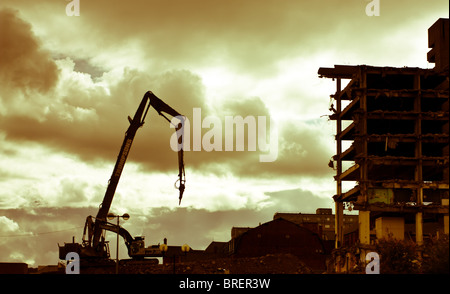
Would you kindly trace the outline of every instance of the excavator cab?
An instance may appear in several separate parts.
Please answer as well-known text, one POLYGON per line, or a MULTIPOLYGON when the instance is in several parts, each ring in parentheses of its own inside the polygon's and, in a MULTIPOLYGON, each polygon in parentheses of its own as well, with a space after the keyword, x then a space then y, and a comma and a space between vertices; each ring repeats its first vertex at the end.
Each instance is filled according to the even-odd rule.
POLYGON ((129 249, 129 255, 132 256, 141 254, 142 251, 145 250, 145 246, 144 237, 142 236, 140 237, 135 237, 134 241, 130 244, 129 249))
POLYGON ((66 241, 62 247, 58 243, 59 251, 59 260, 65 260, 68 253, 74 252, 78 254, 82 259, 90 258, 95 259, 95 258, 104 259, 109 259, 110 255, 109 241, 102 240, 99 245, 98 250, 92 250, 94 249, 86 244, 75 243, 74 236, 72 243, 66 243, 66 241))

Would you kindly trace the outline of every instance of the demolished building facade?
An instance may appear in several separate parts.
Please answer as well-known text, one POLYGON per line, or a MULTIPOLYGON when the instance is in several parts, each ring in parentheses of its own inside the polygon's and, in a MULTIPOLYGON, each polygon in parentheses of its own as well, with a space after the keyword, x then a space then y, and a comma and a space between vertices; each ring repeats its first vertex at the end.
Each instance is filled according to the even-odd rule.
MULTIPOLYGON (((422 246, 425 239, 449 233, 449 52, 449 19, 439 19, 428 29, 429 45, 430 51, 427 56, 428 62, 436 64, 434 68, 428 69, 413 67, 385 67, 362 65, 353 66, 343 65, 336 65, 332 68, 320 68, 318 72, 320 77, 331 78, 336 81, 336 93, 331 96, 333 103, 330 119, 336 122, 336 153, 329 164, 336 169, 335 221, 336 250, 342 249, 346 243, 343 227, 343 212, 346 207, 359 211, 357 246, 361 253, 361 260, 365 257, 364 252, 371 252, 374 240, 384 238, 409 239, 422 246), (345 191, 342 186, 344 182, 355 183, 353 187, 345 191)), ((337 262, 336 271, 342 271, 342 263, 337 262)))

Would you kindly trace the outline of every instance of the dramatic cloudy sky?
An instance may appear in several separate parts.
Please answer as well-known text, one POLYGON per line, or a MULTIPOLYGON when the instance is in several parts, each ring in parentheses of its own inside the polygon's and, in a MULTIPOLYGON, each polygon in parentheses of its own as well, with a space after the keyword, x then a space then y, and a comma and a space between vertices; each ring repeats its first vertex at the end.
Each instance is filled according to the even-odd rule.
MULTIPOLYGON (((0 9, 0 261, 23 261, 31 265, 54 264, 58 261, 57 243, 69 242, 73 236, 80 242, 85 216, 96 214, 101 202, 128 124, 127 115, 132 116, 145 92, 149 90, 190 119, 190 143, 193 144, 194 108, 201 110, 202 134, 214 130, 216 143, 225 147, 225 116, 266 116, 268 125, 258 124, 258 128, 277 131, 277 156, 274 162, 259 162, 265 151, 187 151, 185 155, 187 183, 184 198, 180 206, 174 184, 177 174, 177 157, 170 147, 170 139, 174 130, 154 110, 150 111, 143 128, 138 131, 111 208, 114 213, 129 213, 132 217, 123 225, 133 235, 144 235, 148 245, 160 243, 166 236, 172 245, 188 244, 195 249, 203 249, 212 241, 229 241, 232 226, 254 226, 271 220, 275 212, 314 212, 317 207, 333 207, 331 198, 335 191, 333 172, 327 165, 334 152, 334 125, 328 120, 330 97, 336 88, 332 81, 318 78, 318 67, 331 67, 335 64, 434 67, 426 61, 428 28, 440 17, 448 18, 448 0, 380 1, 380 16, 367 17, 365 10, 368 0, 325 1, 279 0, 170 0, 108 1, 80 0, 80 16, 67 16, 65 10, 70 1, 60 0, 31 1, 1 0, 0 9)), ((114 237, 110 232, 111 248, 115 253, 114 237)))

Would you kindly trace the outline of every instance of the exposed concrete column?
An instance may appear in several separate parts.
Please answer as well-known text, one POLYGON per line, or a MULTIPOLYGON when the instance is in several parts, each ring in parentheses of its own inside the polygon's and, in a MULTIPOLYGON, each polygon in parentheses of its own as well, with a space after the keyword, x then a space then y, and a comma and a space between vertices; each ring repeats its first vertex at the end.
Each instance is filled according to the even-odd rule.
MULTIPOLYGON (((419 182, 419 186, 417 189, 417 203, 419 206, 423 205, 423 171, 422 148, 422 141, 421 137, 422 131, 421 117, 420 116, 416 118, 415 125, 415 135, 420 137, 415 144, 415 155, 416 159, 418 159, 415 172, 415 181, 419 182)), ((417 245, 423 245, 423 212, 417 212, 415 216, 416 242, 417 245)), ((421 97, 420 93, 415 97, 414 104, 414 110, 420 113, 421 111, 421 97)), ((414 78, 414 88, 419 90, 421 87, 420 82, 420 75, 416 74, 414 78)))
MULTIPOLYGON (((416 244, 420 246, 423 245, 423 213, 421 212, 417 212, 415 217, 416 237, 416 244)), ((423 203, 423 189, 421 186, 418 190, 417 203, 420 205, 424 204, 423 203)))
MULTIPOLYGON (((447 213, 448 214, 444 214, 443 219, 443 230, 444 234, 449 234, 449 214, 447 213)), ((448 212, 449 206, 449 199, 441 199, 441 204, 445 209, 446 207, 448 212)))
POLYGON ((416 213, 415 223, 416 227, 416 244, 420 246, 421 245, 423 245, 423 216, 422 212, 417 212, 419 213, 416 213))
POLYGON ((444 215, 444 234, 449 234, 449 215, 444 215))
POLYGON ((336 179, 337 195, 337 201, 335 201, 335 248, 340 248, 343 243, 343 204, 340 200, 342 193, 342 182, 341 178, 342 170, 342 143, 341 134, 342 130, 341 107, 342 107, 340 94, 341 92, 341 79, 337 77, 336 88, 336 92, 335 97, 337 104, 336 115, 337 113, 336 126, 337 130, 336 137, 336 151, 337 175, 336 179))
POLYGON ((343 203, 341 202, 335 202, 335 233, 336 237, 335 244, 335 248, 339 248, 342 246, 343 242, 343 203))
POLYGON ((364 211, 360 210, 359 213, 359 239, 361 244, 370 245, 370 211, 364 211))

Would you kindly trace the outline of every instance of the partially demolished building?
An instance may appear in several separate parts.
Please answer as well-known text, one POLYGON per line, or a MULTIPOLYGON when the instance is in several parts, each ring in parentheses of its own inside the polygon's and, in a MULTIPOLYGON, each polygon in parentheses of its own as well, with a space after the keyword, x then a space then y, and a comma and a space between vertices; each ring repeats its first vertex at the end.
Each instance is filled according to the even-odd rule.
MULTIPOLYGON (((346 206, 359 211, 358 244, 361 252, 369 251, 374 239, 386 237, 393 237, 399 239, 409 238, 421 246, 427 237, 449 233, 449 56, 449 19, 439 19, 428 29, 429 45, 428 61, 436 66, 431 69, 411 67, 382 67, 362 65, 354 66, 336 65, 332 68, 320 68, 318 72, 320 77, 331 78, 336 81, 336 93, 332 95, 333 103, 330 119, 336 121, 336 154, 330 163, 336 170, 337 193, 334 197, 335 203, 335 216, 336 250, 344 246, 345 237, 343 227, 343 211, 346 206), (357 183, 347 191, 342 190, 345 181, 357 183), (344 80, 349 83, 343 88, 344 80)), ((365 254, 361 254, 361 259, 365 258, 365 254)))

